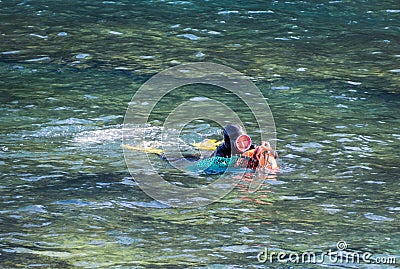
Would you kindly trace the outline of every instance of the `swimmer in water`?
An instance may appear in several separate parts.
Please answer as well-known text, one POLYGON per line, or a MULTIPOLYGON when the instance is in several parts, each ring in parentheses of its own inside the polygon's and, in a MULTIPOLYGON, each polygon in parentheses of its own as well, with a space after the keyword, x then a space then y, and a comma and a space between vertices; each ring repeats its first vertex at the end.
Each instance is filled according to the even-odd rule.
POLYGON ((229 158, 233 156, 241 156, 236 166, 246 166, 246 168, 255 169, 262 167, 275 171, 279 170, 277 162, 277 155, 275 151, 273 151, 269 143, 262 141, 261 145, 257 146, 254 144, 252 144, 251 138, 244 132, 241 126, 232 124, 228 124, 224 129, 223 134, 223 143, 217 147, 216 151, 212 155, 211 157, 220 157, 229 158))

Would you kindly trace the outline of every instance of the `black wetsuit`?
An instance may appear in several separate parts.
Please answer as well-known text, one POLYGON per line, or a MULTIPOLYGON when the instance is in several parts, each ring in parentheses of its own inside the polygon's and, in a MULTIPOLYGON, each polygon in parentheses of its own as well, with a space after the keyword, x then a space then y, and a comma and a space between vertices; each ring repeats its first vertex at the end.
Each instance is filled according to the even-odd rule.
MULTIPOLYGON (((219 146, 218 146, 215 152, 214 156, 228 158, 232 157, 231 156, 231 149, 230 145, 228 148, 225 144, 226 143, 223 143, 219 146)), ((253 143, 248 150, 256 149, 254 148, 256 147, 253 143)), ((235 153, 234 154, 235 156, 235 153)))
MULTIPOLYGON (((239 125, 234 125, 230 124, 225 127, 225 128, 223 132, 224 138, 224 142, 219 146, 217 148, 213 155, 219 157, 230 158, 233 153, 233 155, 240 154, 240 152, 234 152, 237 150, 232 150, 231 144, 230 140, 235 141, 239 136, 243 134, 243 130, 242 129, 239 125)), ((254 149, 255 145, 252 144, 249 149, 254 149)))

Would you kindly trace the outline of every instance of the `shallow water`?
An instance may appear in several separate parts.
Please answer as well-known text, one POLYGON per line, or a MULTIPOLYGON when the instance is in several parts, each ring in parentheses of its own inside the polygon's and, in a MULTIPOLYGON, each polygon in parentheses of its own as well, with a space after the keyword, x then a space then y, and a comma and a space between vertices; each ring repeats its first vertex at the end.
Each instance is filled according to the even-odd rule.
MULTIPOLYGON (((257 262, 257 254, 266 247, 286 253, 335 249, 339 240, 346 241, 350 249, 374 254, 400 257, 399 192, 400 107, 399 76, 400 7, 397 1, 361 1, 356 4, 349 1, 251 2, 208 1, 106 1, 95 3, 84 1, 4 1, 0 2, 0 75, 1 124, 0 137, 0 268, 264 268, 270 265, 257 262), (123 118, 130 99, 143 82, 166 67, 194 61, 206 61, 225 64, 251 77, 267 99, 275 118, 281 169, 276 180, 267 180, 255 194, 245 191, 249 182, 243 181, 227 196, 216 203, 197 209, 175 209, 155 201, 143 193, 127 171, 121 146, 123 118)), ((243 118, 251 135, 258 136, 254 120, 237 98, 203 85, 173 93, 152 114, 151 132, 158 133, 163 118, 177 105, 185 100, 201 103, 199 96, 221 98, 243 118)), ((188 143, 206 138, 220 138, 220 129, 199 120, 185 127, 182 137, 188 143)), ((201 175, 198 182, 191 182, 186 175, 177 172, 156 156, 151 159, 170 182, 191 185, 203 184, 213 180, 213 175, 201 175)), ((299 265, 299 267, 339 266, 328 262, 323 265, 299 265)), ((351 265, 368 268, 373 265, 351 265)))

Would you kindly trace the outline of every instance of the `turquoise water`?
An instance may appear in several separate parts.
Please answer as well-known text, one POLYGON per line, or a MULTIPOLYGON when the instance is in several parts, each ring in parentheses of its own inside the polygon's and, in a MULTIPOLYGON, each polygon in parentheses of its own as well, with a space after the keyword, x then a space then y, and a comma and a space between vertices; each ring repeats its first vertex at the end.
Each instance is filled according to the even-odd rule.
MULTIPOLYGON (((265 3, 261 1, 104 1, 4 1, 0 2, 0 98, 1 102, 0 161, 0 268, 199 268, 334 267, 340 265, 328 262, 323 265, 265 264, 257 262, 257 254, 265 248, 288 253, 310 251, 320 252, 335 248, 339 240, 345 240, 351 250, 397 257, 397 267, 400 259, 399 191, 400 107, 400 6, 398 1, 276 1, 265 3), (206 207, 191 209, 169 208, 144 194, 127 171, 121 146, 122 124, 127 106, 136 90, 151 76, 168 67, 195 61, 206 61, 228 65, 250 77, 266 98, 274 115, 277 132, 277 149, 282 170, 275 180, 267 180, 256 193, 247 192, 248 181, 242 180, 229 195, 206 207)), ((152 116, 151 131, 157 134, 164 117, 180 102, 198 96, 221 98, 244 118, 250 135, 257 136, 257 128, 251 115, 234 96, 201 85, 171 94, 152 116)), ((206 138, 220 138, 220 129, 204 120, 186 125, 181 138, 188 143, 206 138)), ((156 156, 151 156, 152 161, 169 181, 196 186, 213 181, 214 175, 199 175, 197 182, 190 181, 186 175, 177 172, 156 156)), ((373 265, 351 265, 368 269, 373 265)))

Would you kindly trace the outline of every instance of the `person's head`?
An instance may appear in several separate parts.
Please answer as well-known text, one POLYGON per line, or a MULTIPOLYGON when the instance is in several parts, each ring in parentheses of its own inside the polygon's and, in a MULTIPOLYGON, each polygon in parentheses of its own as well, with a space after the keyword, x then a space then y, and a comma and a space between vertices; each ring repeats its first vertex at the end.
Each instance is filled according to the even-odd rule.
POLYGON ((230 124, 225 127, 223 132, 224 138, 224 143, 227 148, 230 149, 232 154, 239 154, 244 152, 250 148, 251 144, 251 139, 243 130, 241 126, 232 124, 230 124))

